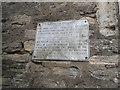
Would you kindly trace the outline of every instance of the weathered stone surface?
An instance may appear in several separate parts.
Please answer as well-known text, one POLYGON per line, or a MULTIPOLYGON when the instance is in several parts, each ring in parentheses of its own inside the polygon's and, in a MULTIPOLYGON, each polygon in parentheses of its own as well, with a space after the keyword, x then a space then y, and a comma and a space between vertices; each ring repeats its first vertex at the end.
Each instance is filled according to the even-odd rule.
POLYGON ((12 84, 12 87, 15 88, 30 88, 31 87, 30 83, 32 82, 30 82, 32 79, 30 75, 31 74, 19 74, 19 75, 15 77, 11 80, 12 84))
MULTIPOLYGON (((66 61, 67 62, 57 61, 51 61, 51 63, 48 62, 50 61, 43 61, 39 62, 29 62, 27 65, 27 71, 30 75, 32 78, 41 77, 41 79, 44 79, 40 81, 41 80, 34 79, 36 80, 32 82, 36 84, 36 85, 33 86, 36 87, 43 87, 41 86, 42 85, 45 87, 52 87, 50 84, 50 86, 46 86, 43 84, 48 82, 43 80, 47 80, 44 78, 49 78, 54 81, 58 83, 60 83, 61 86, 57 85, 57 86, 55 85, 54 87, 62 87, 63 85, 63 87, 65 86, 61 83, 63 82, 67 83, 64 85, 69 85, 64 87, 74 87, 74 84, 78 82, 79 80, 77 79, 80 79, 83 75, 83 73, 86 67, 87 67, 86 64, 88 63, 84 64, 84 62, 82 66, 82 64, 77 64, 77 62, 75 63, 68 62, 66 61), (40 84, 41 84, 41 85, 38 85, 40 84)), ((54 83, 53 84, 54 86, 54 83)))
POLYGON ((111 3, 107 2, 99 2, 98 5, 98 10, 96 14, 97 16, 97 20, 99 24, 99 30, 102 35, 107 36, 111 36, 118 35, 118 33, 117 26, 116 26, 118 21, 117 18, 116 14, 117 16, 117 6, 115 2, 109 2, 111 3))
POLYGON ((75 85, 75 88, 119 88, 117 87, 117 84, 113 83, 113 81, 99 80, 97 79, 90 78, 89 81, 86 80, 86 82, 83 82, 83 83, 79 83, 75 85), (87 82, 87 83, 86 83, 87 82))
POLYGON ((83 12, 84 14, 85 16, 85 14, 94 13, 96 10, 95 11, 96 3, 92 2, 80 3, 82 2, 76 2, 72 3, 74 4, 76 8, 74 8, 80 12, 83 12))
POLYGON ((28 60, 29 54, 5 54, 7 55, 3 55, 3 64, 5 61, 5 66, 8 62, 9 65, 10 61, 11 61, 12 64, 16 62, 17 64, 17 62, 20 63, 24 63, 28 62, 28 60))
POLYGON ((69 2, 71 3, 65 2, 55 2, 47 3, 43 2, 33 3, 19 3, 12 2, 8 3, 2 3, 3 8, 2 15, 3 30, 2 31, 2 40, 3 54, 7 54, 3 56, 3 72, 2 74, 5 82, 4 83, 5 87, 9 87, 10 85, 12 89, 13 87, 20 88, 30 88, 36 87, 40 88, 42 87, 49 88, 47 87, 54 88, 61 88, 65 87, 70 88, 118 88, 118 81, 119 79, 117 70, 118 66, 118 63, 117 56, 113 56, 113 55, 118 53, 117 48, 118 45, 117 40, 117 36, 110 36, 113 35, 117 35, 116 20, 115 21, 116 17, 117 16, 112 14, 116 14, 116 6, 115 4, 107 3, 105 5, 105 2, 98 5, 98 10, 97 10, 96 6, 96 2, 73 2, 75 3, 69 2), (29 53, 32 54, 31 51, 32 50, 30 44, 32 44, 31 41, 35 39, 34 36, 36 29, 37 23, 43 22, 65 20, 78 19, 76 20, 83 18, 83 17, 88 19, 90 24, 90 39, 91 49, 91 57, 89 62, 74 62, 66 61, 68 62, 60 61, 37 61, 32 60, 32 61, 33 62, 28 62, 29 59, 31 61, 31 55, 29 55, 29 53), (27 45, 25 51, 24 45, 25 41, 27 45), (103 55, 109 55, 104 57, 103 55), (96 15, 96 11, 98 11, 98 12, 96 15), (22 54, 24 53, 28 53, 28 54, 22 54), (109 10, 105 10, 105 8, 107 9, 109 10), (96 22, 98 19, 98 23, 96 22), (106 37, 109 36, 111 37, 106 37), (21 50, 24 49, 23 51, 21 50))
MULTIPOLYGON (((36 77, 39 76, 38 74, 34 79, 32 87, 39 87, 46 88, 44 87, 53 88, 66 88, 66 84, 65 81, 59 78, 51 77, 52 76, 48 77, 49 76, 45 77, 36 77)), ((40 74, 41 76, 41 73, 40 74)))
POLYGON ((46 67, 41 63, 40 62, 37 66, 35 63, 31 62, 29 62, 26 66, 26 71, 30 73, 37 72, 43 72, 40 74, 48 75, 50 72, 51 71, 50 68, 46 67))
POLYGON ((97 79, 102 80, 109 80, 107 81, 112 80, 114 81, 114 78, 117 76, 118 72, 116 68, 115 69, 111 69, 99 70, 93 71, 91 74, 91 76, 97 79))
POLYGON ((60 76, 67 76, 67 77, 71 77, 75 79, 77 76, 80 78, 82 76, 82 71, 80 69, 77 69, 72 67, 71 68, 60 68, 60 67, 55 67, 55 68, 53 68, 53 74, 55 74, 55 75, 60 75, 60 76), (79 75, 79 76, 78 75, 79 75))
POLYGON ((94 56, 90 58, 89 65, 89 70, 91 74, 92 77, 97 79, 102 80, 111 81, 111 80, 116 83, 117 81, 118 71, 117 66, 118 68, 118 55, 113 55, 115 56, 94 56))
POLYGON ((119 49, 118 51, 119 47, 119 39, 112 39, 110 43, 110 46, 112 50, 110 51, 113 51, 115 53, 119 53, 119 49))
MULTIPOLYGON (((37 60, 33 60, 35 59, 31 60, 35 63, 41 64, 40 63, 44 66, 49 68, 56 67, 69 67, 73 64, 71 62, 65 61, 51 61, 43 60, 44 61, 37 60), (52 63, 49 63, 50 62, 52 63)), ((30 59, 31 59, 31 58, 30 57, 30 59)))
POLYGON ((114 31, 110 30, 112 29, 105 28, 105 30, 103 27, 101 31, 100 29, 100 33, 105 36, 111 36, 118 35, 118 32, 114 31))
POLYGON ((26 65, 20 63, 16 63, 11 66, 9 67, 12 69, 25 69, 26 65))
MULTIPOLYGON (((107 69, 103 63, 98 64, 90 63, 88 68, 87 65, 89 63, 72 62, 68 64, 69 63, 58 62, 52 61, 54 62, 49 63, 49 61, 42 61, 40 62, 35 62, 37 63, 30 62, 32 63, 28 65, 29 70, 28 68, 29 75, 33 75, 30 77, 33 78, 32 83, 34 83, 32 87, 56 87, 56 88, 60 87, 61 83, 63 86, 64 88, 64 84, 62 84, 63 83, 58 81, 62 81, 65 82, 66 87, 83 88, 94 88, 113 87, 117 87, 117 83, 113 83, 116 82, 117 82, 117 75, 118 73, 116 68, 115 67, 107 69), (50 79, 49 84, 51 81, 51 84, 47 85, 48 84, 46 80, 47 77, 47 80, 50 79), (37 77, 42 77, 39 79, 37 79, 37 77), (58 85, 54 83, 59 83, 59 85, 58 85), (67 65, 69 66, 64 66, 67 65)), ((101 61, 103 60, 101 57, 101 61)), ((111 58, 110 63, 112 60, 111 58)))
POLYGON ((25 30, 25 37, 29 39, 33 39, 34 41, 35 38, 36 30, 25 30))
POLYGON ((92 64, 96 65, 94 64, 98 65, 96 64, 100 65, 98 64, 108 65, 106 64, 110 65, 108 64, 114 65, 118 65, 118 55, 113 55, 115 56, 94 56, 89 59, 89 63, 92 64))
POLYGON ((89 70, 93 72, 93 71, 100 70, 108 69, 117 68, 118 66, 118 55, 114 55, 116 56, 94 56, 90 58, 89 63, 89 70))
POLYGON ((24 44, 24 49, 27 51, 32 52, 34 48, 35 41, 31 40, 27 41, 25 41, 24 44))
POLYGON ((20 15, 12 17, 11 17, 13 21, 12 22, 12 23, 10 24, 15 25, 19 27, 22 25, 25 25, 30 23, 31 21, 31 16, 28 16, 24 14, 25 15, 20 15))
POLYGON ((95 52, 97 56, 98 55, 107 55, 108 56, 118 53, 118 39, 111 39, 113 40, 105 39, 90 39, 90 45, 91 53, 93 56, 95 52), (94 52, 94 53, 93 54, 93 52, 94 52))
POLYGON ((16 74, 16 73, 9 70, 4 71, 2 72, 2 76, 5 78, 13 78, 16 74))
POLYGON ((17 42, 11 42, 13 43, 9 43, 8 45, 3 46, 3 51, 11 54, 12 53, 18 53, 16 52, 20 53, 21 52, 23 47, 22 44, 23 43, 17 42))
POLYGON ((114 80, 114 82, 118 84, 119 83, 119 79, 115 77, 114 80))
MULTIPOLYGON (((49 61, 43 61, 39 62, 34 62, 36 63, 30 62, 27 66, 27 71, 28 75, 24 74, 22 78, 21 76, 21 81, 19 81, 20 80, 19 78, 13 80, 15 80, 15 81, 12 81, 15 83, 16 87, 23 87, 21 86, 28 87, 36 87, 41 88, 39 87, 59 88, 66 87, 83 88, 94 88, 113 87, 117 87, 117 74, 117 69, 115 68, 116 67, 107 69, 104 65, 100 63, 100 65, 98 63, 97 65, 93 63, 89 63, 89 69, 87 66, 88 63, 72 62, 71 63, 55 62, 55 61, 50 64, 49 61), (69 66, 64 66, 64 65, 68 65, 69 66), (18 81, 17 82, 16 80, 18 79, 18 81), (23 83, 27 82, 26 83, 26 84, 23 83), (101 67, 98 66, 100 66, 101 64, 101 67), (91 69, 90 67, 91 65, 91 69)), ((102 58, 101 59, 102 61, 102 58)))
MULTIPOLYGON (((26 64, 28 61, 29 54, 5 54, 7 55, 3 55, 2 64, 3 64, 2 68, 3 72, 2 70, 2 76, 5 78, 10 78, 10 81, 5 81, 3 85, 4 86, 5 86, 7 85, 5 84, 10 84, 8 85, 7 86, 13 87, 13 83, 11 82, 14 80, 11 80, 17 76, 15 75, 19 75, 24 73, 25 72, 26 64)), ((18 82, 21 83, 19 81, 16 81, 16 83, 18 82)))

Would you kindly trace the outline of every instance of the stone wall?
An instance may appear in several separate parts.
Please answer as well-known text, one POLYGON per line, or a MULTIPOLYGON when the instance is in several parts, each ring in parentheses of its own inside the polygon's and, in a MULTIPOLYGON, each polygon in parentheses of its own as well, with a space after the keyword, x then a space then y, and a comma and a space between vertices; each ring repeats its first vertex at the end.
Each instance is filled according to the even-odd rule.
POLYGON ((118 19, 118 6, 117 2, 113 2, 109 3, 105 2, 104 3, 92 2, 58 2, 54 3, 50 2, 43 3, 45 2, 37 3, 39 2, 29 3, 16 3, 13 2, 9 3, 2 3, 2 24, 3 22, 2 29, 2 48, 3 52, 2 53, 3 57, 2 61, 2 65, 3 73, 2 71, 3 88, 11 88, 15 87, 24 88, 35 87, 40 88, 44 87, 45 88, 118 88, 118 57, 119 53, 118 48, 118 29, 117 25, 118 19), (66 20, 79 19, 84 18, 88 19, 90 26, 90 58, 88 62, 84 62, 62 61, 35 61, 31 59, 33 52, 33 48, 34 46, 37 23, 41 22, 52 21, 66 20))

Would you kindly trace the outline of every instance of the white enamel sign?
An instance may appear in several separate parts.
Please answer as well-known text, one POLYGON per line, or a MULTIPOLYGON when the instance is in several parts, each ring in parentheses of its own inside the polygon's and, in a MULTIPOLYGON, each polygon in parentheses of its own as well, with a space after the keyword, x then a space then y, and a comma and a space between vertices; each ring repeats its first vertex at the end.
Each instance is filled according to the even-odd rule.
POLYGON ((81 19, 79 20, 73 20, 63 21, 51 22, 47 22, 39 23, 37 27, 37 29, 35 45, 33 56, 33 59, 46 60, 69 60, 84 61, 88 60, 89 56, 89 24, 87 20, 85 19, 81 19))

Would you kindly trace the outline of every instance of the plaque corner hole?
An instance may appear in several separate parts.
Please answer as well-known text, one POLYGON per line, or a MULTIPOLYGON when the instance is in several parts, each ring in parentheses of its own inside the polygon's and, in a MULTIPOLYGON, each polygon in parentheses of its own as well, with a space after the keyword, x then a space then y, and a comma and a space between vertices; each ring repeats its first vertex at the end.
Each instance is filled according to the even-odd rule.
POLYGON ((37 24, 40 26, 41 26, 41 24, 37 24))
POLYGON ((85 22, 86 23, 87 23, 86 19, 85 22))
POLYGON ((86 60, 88 57, 85 57, 86 60))

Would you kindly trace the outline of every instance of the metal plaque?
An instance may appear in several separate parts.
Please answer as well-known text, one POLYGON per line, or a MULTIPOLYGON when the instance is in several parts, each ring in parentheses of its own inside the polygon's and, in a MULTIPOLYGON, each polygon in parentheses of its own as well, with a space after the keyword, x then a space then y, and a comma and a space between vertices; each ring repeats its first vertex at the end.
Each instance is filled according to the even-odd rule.
POLYGON ((88 60, 89 56, 89 24, 87 20, 85 19, 82 19, 78 20, 71 20, 63 21, 51 22, 47 22, 39 23, 37 27, 37 29, 35 45, 33 56, 33 59, 38 59, 43 60, 47 59, 52 60, 71 60, 84 61, 88 60))

